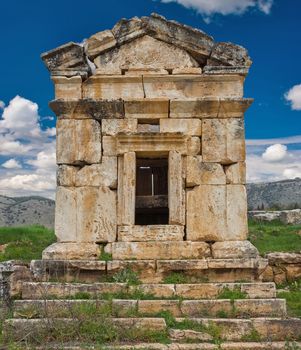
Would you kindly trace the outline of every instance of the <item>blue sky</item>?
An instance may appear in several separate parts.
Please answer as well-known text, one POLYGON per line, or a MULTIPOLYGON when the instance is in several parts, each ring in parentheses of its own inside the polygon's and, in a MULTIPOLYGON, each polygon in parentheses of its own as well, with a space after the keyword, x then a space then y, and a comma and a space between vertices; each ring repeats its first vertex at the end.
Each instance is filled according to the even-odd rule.
POLYGON ((247 48, 253 62, 245 87, 245 96, 256 98, 246 115, 246 132, 248 148, 248 181, 270 181, 301 176, 301 63, 301 0, 295 0, 156 0, 113 0, 109 1, 91 0, 86 3, 76 0, 53 0, 49 1, 27 0, 1 1, 0 8, 1 17, 0 28, 1 47, 0 66, 0 193, 11 195, 36 194, 52 196, 55 185, 55 119, 47 104, 53 97, 53 88, 49 75, 40 58, 41 53, 56 47, 69 41, 81 42, 96 32, 112 28, 119 18, 148 15, 152 12, 156 12, 166 17, 201 29, 214 37, 216 41, 231 41, 247 48))

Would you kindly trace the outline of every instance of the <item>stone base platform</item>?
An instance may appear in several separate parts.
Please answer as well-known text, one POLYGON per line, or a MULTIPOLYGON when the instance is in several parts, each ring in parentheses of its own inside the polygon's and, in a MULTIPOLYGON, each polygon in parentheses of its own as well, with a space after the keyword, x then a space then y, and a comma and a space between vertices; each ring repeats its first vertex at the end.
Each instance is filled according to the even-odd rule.
POLYGON ((94 282, 105 281, 115 274, 128 268, 138 274, 140 280, 145 283, 160 283, 171 275, 175 273, 192 282, 225 282, 248 281, 255 281, 261 279, 261 275, 267 266, 268 260, 259 257, 250 259, 244 258, 220 259, 206 258, 202 259, 178 260, 124 260, 100 261, 82 260, 35 260, 31 262, 31 270, 37 281, 47 281, 55 279, 61 281, 94 282))

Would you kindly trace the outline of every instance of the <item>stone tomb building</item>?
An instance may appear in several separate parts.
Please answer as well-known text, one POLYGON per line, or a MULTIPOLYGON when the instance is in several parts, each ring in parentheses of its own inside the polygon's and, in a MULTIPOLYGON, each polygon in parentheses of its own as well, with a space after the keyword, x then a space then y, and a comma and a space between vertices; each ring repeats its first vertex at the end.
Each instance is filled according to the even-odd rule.
POLYGON ((156 14, 150 16, 119 21, 113 28, 94 34, 82 45, 69 43, 42 55, 55 86, 55 99, 49 104, 57 116, 57 182, 55 232, 58 241, 43 252, 43 260, 99 260, 103 252, 111 254, 113 260, 172 260, 242 258, 256 258, 258 252, 247 240, 247 207, 245 183, 245 148, 244 113, 253 100, 243 97, 243 86, 251 61, 245 49, 238 45, 214 42, 212 37, 199 30, 168 20, 156 14))

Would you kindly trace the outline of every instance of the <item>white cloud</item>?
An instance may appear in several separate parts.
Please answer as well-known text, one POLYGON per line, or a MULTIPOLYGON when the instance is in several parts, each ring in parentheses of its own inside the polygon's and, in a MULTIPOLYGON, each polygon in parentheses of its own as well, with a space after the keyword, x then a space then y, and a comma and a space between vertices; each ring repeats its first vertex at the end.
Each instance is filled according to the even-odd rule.
POLYGON ((268 182, 289 179, 293 179, 300 176, 301 172, 301 136, 292 136, 290 137, 286 137, 275 139, 249 140, 247 142, 247 182, 268 182), (281 143, 274 143, 275 140, 281 141, 281 143))
POLYGON ((16 159, 12 158, 13 159, 10 159, 3 163, 2 166, 3 167, 7 169, 21 169, 22 167, 22 166, 16 159))
POLYGON ((161 2, 166 3, 175 2, 187 8, 195 10, 204 16, 208 23, 211 16, 217 14, 228 15, 232 14, 239 15, 244 13, 253 8, 258 10, 266 14, 269 14, 271 10, 273 4, 273 0, 161 0, 161 2))
POLYGON ((56 163, 55 160, 55 127, 43 129, 41 124, 43 120, 50 120, 49 117, 43 118, 38 114, 38 105, 31 101, 20 96, 16 96, 4 107, 2 115, 0 113, 0 156, 2 156, 2 166, 0 170, 0 194, 15 196, 37 194, 48 197, 53 197, 56 183, 55 178, 56 163), (13 157, 7 160, 6 156, 18 156, 19 163, 13 157))
POLYGON ((262 158, 267 161, 270 162, 277 162, 283 160, 287 155, 287 146, 280 144, 275 144, 270 146, 269 146, 262 155, 262 158))
POLYGON ((291 109, 294 110, 301 110, 301 84, 300 84, 292 87, 289 91, 284 94, 285 98, 291 105, 291 109))
POLYGON ((284 177, 288 179, 299 178, 301 178, 301 167, 296 166, 294 167, 284 169, 283 174, 284 177))
POLYGON ((4 109, 5 105, 5 103, 4 102, 0 100, 0 109, 4 109))

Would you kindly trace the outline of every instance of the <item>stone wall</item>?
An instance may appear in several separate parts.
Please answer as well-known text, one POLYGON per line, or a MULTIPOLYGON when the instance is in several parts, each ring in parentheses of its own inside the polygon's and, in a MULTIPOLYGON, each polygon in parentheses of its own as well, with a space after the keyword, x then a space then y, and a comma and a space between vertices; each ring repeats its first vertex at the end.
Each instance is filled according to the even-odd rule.
POLYGON ((288 283, 301 279, 301 253, 284 253, 278 252, 274 253, 267 254, 266 258, 268 259, 268 266, 263 273, 263 281, 272 281, 277 284, 288 283))

